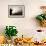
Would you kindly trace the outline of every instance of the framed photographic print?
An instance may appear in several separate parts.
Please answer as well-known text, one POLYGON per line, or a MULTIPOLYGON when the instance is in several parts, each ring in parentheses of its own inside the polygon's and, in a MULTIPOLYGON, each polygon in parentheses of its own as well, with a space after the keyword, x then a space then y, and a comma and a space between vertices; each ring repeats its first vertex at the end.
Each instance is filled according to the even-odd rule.
POLYGON ((8 17, 13 18, 23 18, 25 15, 25 6, 23 5, 8 5, 8 17))

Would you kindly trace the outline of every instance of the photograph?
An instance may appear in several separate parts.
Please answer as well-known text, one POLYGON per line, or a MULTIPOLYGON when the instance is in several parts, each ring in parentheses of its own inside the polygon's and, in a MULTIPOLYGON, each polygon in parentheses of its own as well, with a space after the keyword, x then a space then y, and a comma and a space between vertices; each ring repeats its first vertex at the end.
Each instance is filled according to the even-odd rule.
POLYGON ((15 17, 19 18, 17 17, 22 17, 22 19, 25 15, 25 6, 23 5, 8 5, 8 17, 15 18, 13 17, 17 18, 15 17))

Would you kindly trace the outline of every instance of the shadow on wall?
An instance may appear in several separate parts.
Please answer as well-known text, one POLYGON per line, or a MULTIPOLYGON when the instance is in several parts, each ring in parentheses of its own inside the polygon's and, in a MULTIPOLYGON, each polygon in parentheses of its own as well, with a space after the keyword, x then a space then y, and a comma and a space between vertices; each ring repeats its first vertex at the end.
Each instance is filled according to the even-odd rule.
POLYGON ((34 26, 38 26, 39 27, 40 26, 39 21, 36 20, 36 17, 31 17, 30 19, 30 23, 34 26))
POLYGON ((4 35, 4 29, 1 25, 0 28, 0 35, 4 35))

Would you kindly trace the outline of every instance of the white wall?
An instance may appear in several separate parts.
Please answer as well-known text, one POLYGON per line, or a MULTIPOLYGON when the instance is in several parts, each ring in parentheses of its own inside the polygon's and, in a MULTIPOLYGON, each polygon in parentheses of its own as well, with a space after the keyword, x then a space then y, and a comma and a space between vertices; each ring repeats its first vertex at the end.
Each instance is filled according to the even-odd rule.
MULTIPOLYGON (((36 32, 36 29, 39 29, 40 28, 37 22, 36 23, 35 17, 37 14, 40 14, 42 12, 40 11, 40 7, 41 5, 46 5, 46 0, 0 0, 0 32, 1 34, 4 33, 4 29, 6 25, 15 25, 17 28, 19 32, 19 36, 21 33, 24 33, 24 35, 28 35, 28 36, 31 36, 31 34, 36 32), (25 5, 25 17, 24 18, 8 18, 8 5, 25 5), (1 32, 3 32, 1 33, 1 32)), ((44 29, 44 28, 43 29, 44 29)))

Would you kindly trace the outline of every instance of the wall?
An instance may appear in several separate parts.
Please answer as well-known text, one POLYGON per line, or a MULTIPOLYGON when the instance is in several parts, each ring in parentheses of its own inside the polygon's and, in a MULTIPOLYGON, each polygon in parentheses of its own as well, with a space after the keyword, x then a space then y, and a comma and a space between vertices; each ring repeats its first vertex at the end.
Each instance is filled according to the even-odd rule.
POLYGON ((20 37, 20 34, 24 34, 24 36, 31 36, 31 34, 36 33, 36 29, 42 29, 46 30, 45 28, 43 28, 39 27, 38 23, 36 21, 35 17, 36 15, 41 13, 40 6, 45 5, 46 5, 46 0, 0 0, 0 32, 1 34, 4 33, 5 26, 8 25, 15 25, 17 28, 19 32, 18 34, 20 37), (8 5, 25 5, 25 17, 23 18, 8 18, 8 5))

